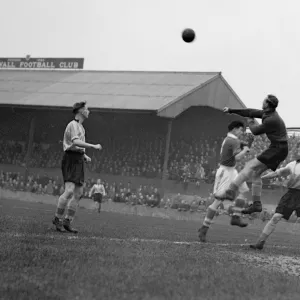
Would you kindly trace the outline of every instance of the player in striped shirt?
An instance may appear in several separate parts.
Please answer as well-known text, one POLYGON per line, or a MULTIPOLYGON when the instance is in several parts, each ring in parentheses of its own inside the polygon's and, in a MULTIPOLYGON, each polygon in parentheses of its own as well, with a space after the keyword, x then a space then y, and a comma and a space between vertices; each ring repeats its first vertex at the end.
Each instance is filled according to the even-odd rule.
POLYGON ((250 248, 255 249, 262 250, 267 239, 272 234, 276 227, 276 226, 281 219, 289 220, 290 217, 295 210, 298 219, 300 216, 300 142, 297 145, 297 157, 299 158, 291 162, 284 167, 263 176, 262 175, 262 179, 269 179, 274 178, 280 176, 290 176, 287 185, 288 191, 282 196, 276 208, 275 213, 271 219, 266 225, 256 243, 257 244, 250 245, 250 248))
POLYGON ((79 201, 83 194, 84 172, 84 163, 92 160, 85 153, 85 148, 92 148, 96 150, 101 150, 102 148, 100 144, 90 144, 85 141, 85 130, 82 124, 89 116, 89 110, 85 102, 78 102, 80 103, 75 103, 72 110, 75 117, 67 126, 64 133, 63 146, 64 153, 61 166, 64 183, 64 193, 59 197, 56 212, 52 222, 55 226, 57 231, 64 232, 63 228, 68 231, 74 233, 78 232, 76 229, 72 228, 71 223, 75 216, 79 201), (63 219, 66 207, 67 209, 65 217, 63 219))
POLYGON ((98 203, 98 213, 102 212, 101 211, 101 207, 102 199, 106 194, 104 185, 101 183, 101 179, 98 179, 96 184, 94 184, 90 191, 89 196, 93 198, 96 203, 98 203))

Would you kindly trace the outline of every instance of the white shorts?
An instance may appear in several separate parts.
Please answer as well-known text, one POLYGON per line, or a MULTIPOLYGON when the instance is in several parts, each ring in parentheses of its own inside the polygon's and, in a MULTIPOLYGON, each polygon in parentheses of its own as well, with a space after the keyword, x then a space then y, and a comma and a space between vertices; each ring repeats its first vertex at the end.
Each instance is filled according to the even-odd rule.
MULTIPOLYGON (((233 167, 220 166, 217 171, 216 173, 213 193, 215 194, 217 192, 227 190, 230 185, 235 178, 237 177, 238 173, 238 171, 233 167)), ((246 182, 244 182, 239 188, 239 193, 243 194, 244 193, 248 192, 249 190, 248 186, 246 182)))

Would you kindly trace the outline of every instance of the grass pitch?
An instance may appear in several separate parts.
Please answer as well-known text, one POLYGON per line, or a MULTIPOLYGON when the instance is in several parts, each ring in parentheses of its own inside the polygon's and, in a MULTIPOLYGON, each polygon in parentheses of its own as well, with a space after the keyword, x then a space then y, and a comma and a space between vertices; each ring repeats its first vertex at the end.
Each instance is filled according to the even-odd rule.
POLYGON ((197 243, 197 229, 202 223, 159 219, 103 212, 99 214, 80 209, 75 224, 81 233, 75 235, 66 233, 60 234, 52 230, 51 221, 55 206, 1 199, 0 234, 0 299, 65 299, 84 299, 205 299, 213 300, 256 299, 300 299, 300 287, 299 234, 291 224, 283 223, 274 234, 263 251, 251 251, 246 243, 254 241, 263 227, 263 223, 252 224, 246 229, 235 228, 228 225, 228 216, 219 217, 209 233, 209 243, 205 244, 197 243))

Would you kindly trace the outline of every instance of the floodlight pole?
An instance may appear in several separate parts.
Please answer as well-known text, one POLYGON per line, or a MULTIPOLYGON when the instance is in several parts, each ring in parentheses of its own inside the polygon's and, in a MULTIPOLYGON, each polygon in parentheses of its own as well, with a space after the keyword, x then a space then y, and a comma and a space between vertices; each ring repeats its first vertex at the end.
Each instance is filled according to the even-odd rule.
POLYGON ((166 138, 166 142, 164 158, 163 170, 162 179, 162 197, 164 197, 165 193, 166 183, 168 179, 168 170, 169 152, 171 137, 171 135, 173 119, 168 119, 167 131, 166 138))

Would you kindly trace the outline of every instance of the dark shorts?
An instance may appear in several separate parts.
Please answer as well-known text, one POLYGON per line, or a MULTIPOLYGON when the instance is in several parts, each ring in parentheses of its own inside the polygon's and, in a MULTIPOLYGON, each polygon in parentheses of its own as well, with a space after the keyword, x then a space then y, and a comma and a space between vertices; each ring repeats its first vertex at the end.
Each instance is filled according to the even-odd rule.
POLYGON ((61 166, 63 177, 64 182, 72 182, 76 185, 78 186, 82 186, 84 182, 84 154, 79 152, 70 151, 66 151, 63 157, 61 166))
POLYGON ((300 190, 296 189, 289 189, 282 197, 279 202, 278 206, 276 208, 275 213, 277 213, 282 214, 284 219, 288 220, 294 211, 296 212, 297 217, 300 217, 300 190))
POLYGON ((288 144, 287 142, 284 142, 280 143, 275 143, 270 145, 269 148, 264 151, 259 155, 257 157, 258 160, 265 165, 270 169, 274 171, 277 169, 280 164, 280 163, 284 161, 288 155, 288 144))
POLYGON ((102 194, 100 193, 95 193, 93 196, 94 201, 100 203, 102 202, 102 194))

